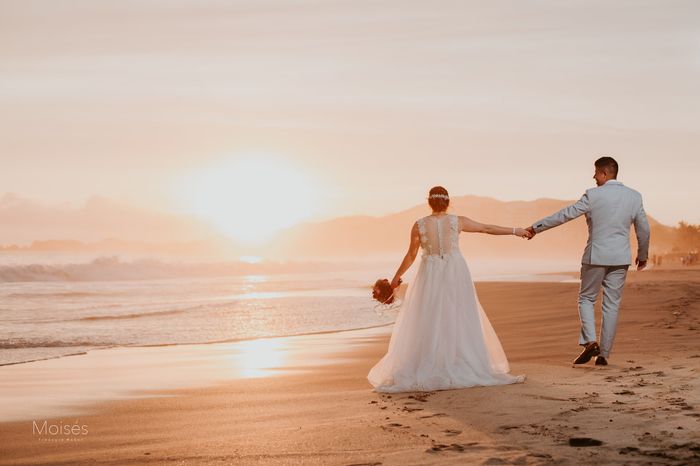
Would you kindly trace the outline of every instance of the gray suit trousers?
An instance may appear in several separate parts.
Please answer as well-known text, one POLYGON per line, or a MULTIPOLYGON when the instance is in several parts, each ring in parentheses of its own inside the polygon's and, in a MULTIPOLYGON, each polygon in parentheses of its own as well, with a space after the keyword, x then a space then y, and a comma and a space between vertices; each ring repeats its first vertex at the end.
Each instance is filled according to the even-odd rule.
POLYGON ((616 331, 618 312, 621 301, 623 288, 629 265, 609 266, 582 264, 581 271, 581 284, 578 304, 581 327, 579 344, 584 345, 589 342, 597 341, 595 321, 594 306, 601 287, 603 288, 601 335, 600 340, 601 356, 608 358, 613 345, 616 331))

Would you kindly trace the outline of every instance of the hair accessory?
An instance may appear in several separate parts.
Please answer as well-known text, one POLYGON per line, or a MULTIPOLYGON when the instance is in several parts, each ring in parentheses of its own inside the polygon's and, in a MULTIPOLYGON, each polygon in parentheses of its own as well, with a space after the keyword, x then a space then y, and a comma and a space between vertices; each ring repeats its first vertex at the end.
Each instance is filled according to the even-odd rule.
POLYGON ((445 194, 438 193, 436 194, 430 194, 429 197, 432 198, 436 198, 449 199, 449 196, 445 194))

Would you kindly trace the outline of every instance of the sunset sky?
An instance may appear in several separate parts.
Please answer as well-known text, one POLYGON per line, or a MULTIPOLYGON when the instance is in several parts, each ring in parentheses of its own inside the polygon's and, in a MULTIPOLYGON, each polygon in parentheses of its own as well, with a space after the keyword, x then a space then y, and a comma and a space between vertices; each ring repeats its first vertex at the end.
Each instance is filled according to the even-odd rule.
POLYGON ((94 195, 165 212, 193 213, 210 219, 225 232, 236 225, 226 219, 250 219, 277 228, 302 220, 353 214, 384 214, 419 204, 432 184, 443 184, 453 195, 474 194, 506 200, 549 198, 575 199, 594 184, 592 162, 601 155, 613 155, 621 164, 620 180, 643 193, 647 211, 669 225, 683 219, 700 224, 700 83, 700 1, 483 1, 183 1, 175 0, 65 1, 0 0, 0 194, 10 192, 50 205, 80 205, 94 195))

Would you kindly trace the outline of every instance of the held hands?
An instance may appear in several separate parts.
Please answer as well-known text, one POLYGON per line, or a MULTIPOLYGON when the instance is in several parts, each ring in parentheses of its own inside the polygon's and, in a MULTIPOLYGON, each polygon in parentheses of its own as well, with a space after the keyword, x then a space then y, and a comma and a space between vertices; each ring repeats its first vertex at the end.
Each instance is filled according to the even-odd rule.
POLYGON ((527 238, 528 240, 532 238, 534 235, 534 231, 531 231, 531 227, 527 229, 517 228, 513 228, 513 234, 522 238, 527 238))
POLYGON ((528 226, 525 230, 529 233, 528 240, 530 240, 537 234, 532 226, 529 227, 528 226))

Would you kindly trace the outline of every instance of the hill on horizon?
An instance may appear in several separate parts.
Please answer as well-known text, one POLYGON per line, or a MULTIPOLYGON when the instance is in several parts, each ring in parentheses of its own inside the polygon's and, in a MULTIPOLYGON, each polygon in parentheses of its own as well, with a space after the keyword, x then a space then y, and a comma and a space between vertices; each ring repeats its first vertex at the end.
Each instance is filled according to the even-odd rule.
MULTIPOLYGON (((61 238, 35 238, 32 244, 20 247, 4 246, 4 251, 79 251, 116 253, 120 252, 202 254, 215 258, 257 255, 274 260, 337 260, 394 259, 407 251, 410 228, 415 220, 430 213, 427 204, 417 205, 401 211, 382 216, 355 215, 338 217, 323 221, 302 223, 282 231, 266 244, 254 247, 238 244, 200 222, 191 227, 186 222, 190 219, 156 213, 152 215, 143 209, 131 210, 120 206, 118 210, 107 200, 101 202, 99 213, 101 218, 112 217, 111 222, 89 225, 91 238, 77 240, 64 233, 78 234, 81 224, 72 224, 70 230, 60 223, 65 217, 55 214, 38 223, 35 217, 25 214, 16 218, 32 220, 12 224, 13 217, 8 208, 0 214, 6 226, 27 231, 65 231, 61 238), (112 224, 122 225, 129 221, 129 228, 112 232, 112 224), (139 239, 134 233, 143 228, 149 234, 139 239), (118 234, 129 231, 128 238, 118 234), (98 240, 98 231, 104 236, 98 240), (105 224, 107 229, 97 229, 105 224)), ((586 241, 587 229, 584 216, 573 221, 538 235, 530 242, 517 237, 461 233, 460 246, 465 256, 474 258, 579 259, 586 241)), ((525 227, 575 201, 540 198, 533 201, 502 201, 488 197, 466 195, 453 197, 448 212, 469 217, 483 223, 525 227)), ((648 215, 652 231, 652 252, 666 252, 672 249, 675 228, 661 224, 648 215)), ((88 214, 80 211, 67 216, 68 221, 82 220, 88 214)), ((96 211, 93 200, 88 206, 91 214, 96 211)), ((33 208, 39 214, 46 214, 46 209, 33 208)), ((632 230, 633 255, 636 241, 632 230)))
MULTIPOLYGON (((415 220, 431 213, 430 208, 425 204, 383 216, 345 216, 321 222, 299 224, 283 232, 267 247, 270 253, 291 258, 303 257, 344 259, 350 257, 394 257, 405 252, 408 246, 410 230, 415 220)), ((579 258, 586 243, 587 235, 586 217, 582 216, 572 221, 542 233, 529 241, 512 236, 501 236, 463 232, 460 236, 460 247, 465 256, 480 258, 506 258, 514 256, 536 258, 545 258, 554 255, 563 259, 579 258)), ((466 216, 480 222, 508 226, 526 227, 576 201, 543 198, 532 201, 501 201, 493 198, 470 195, 451 197, 449 213, 466 216)), ((659 252, 671 249, 672 245, 674 228, 660 223, 647 214, 652 232, 652 249, 659 252)), ((633 255, 636 249, 636 239, 631 229, 633 255)))

